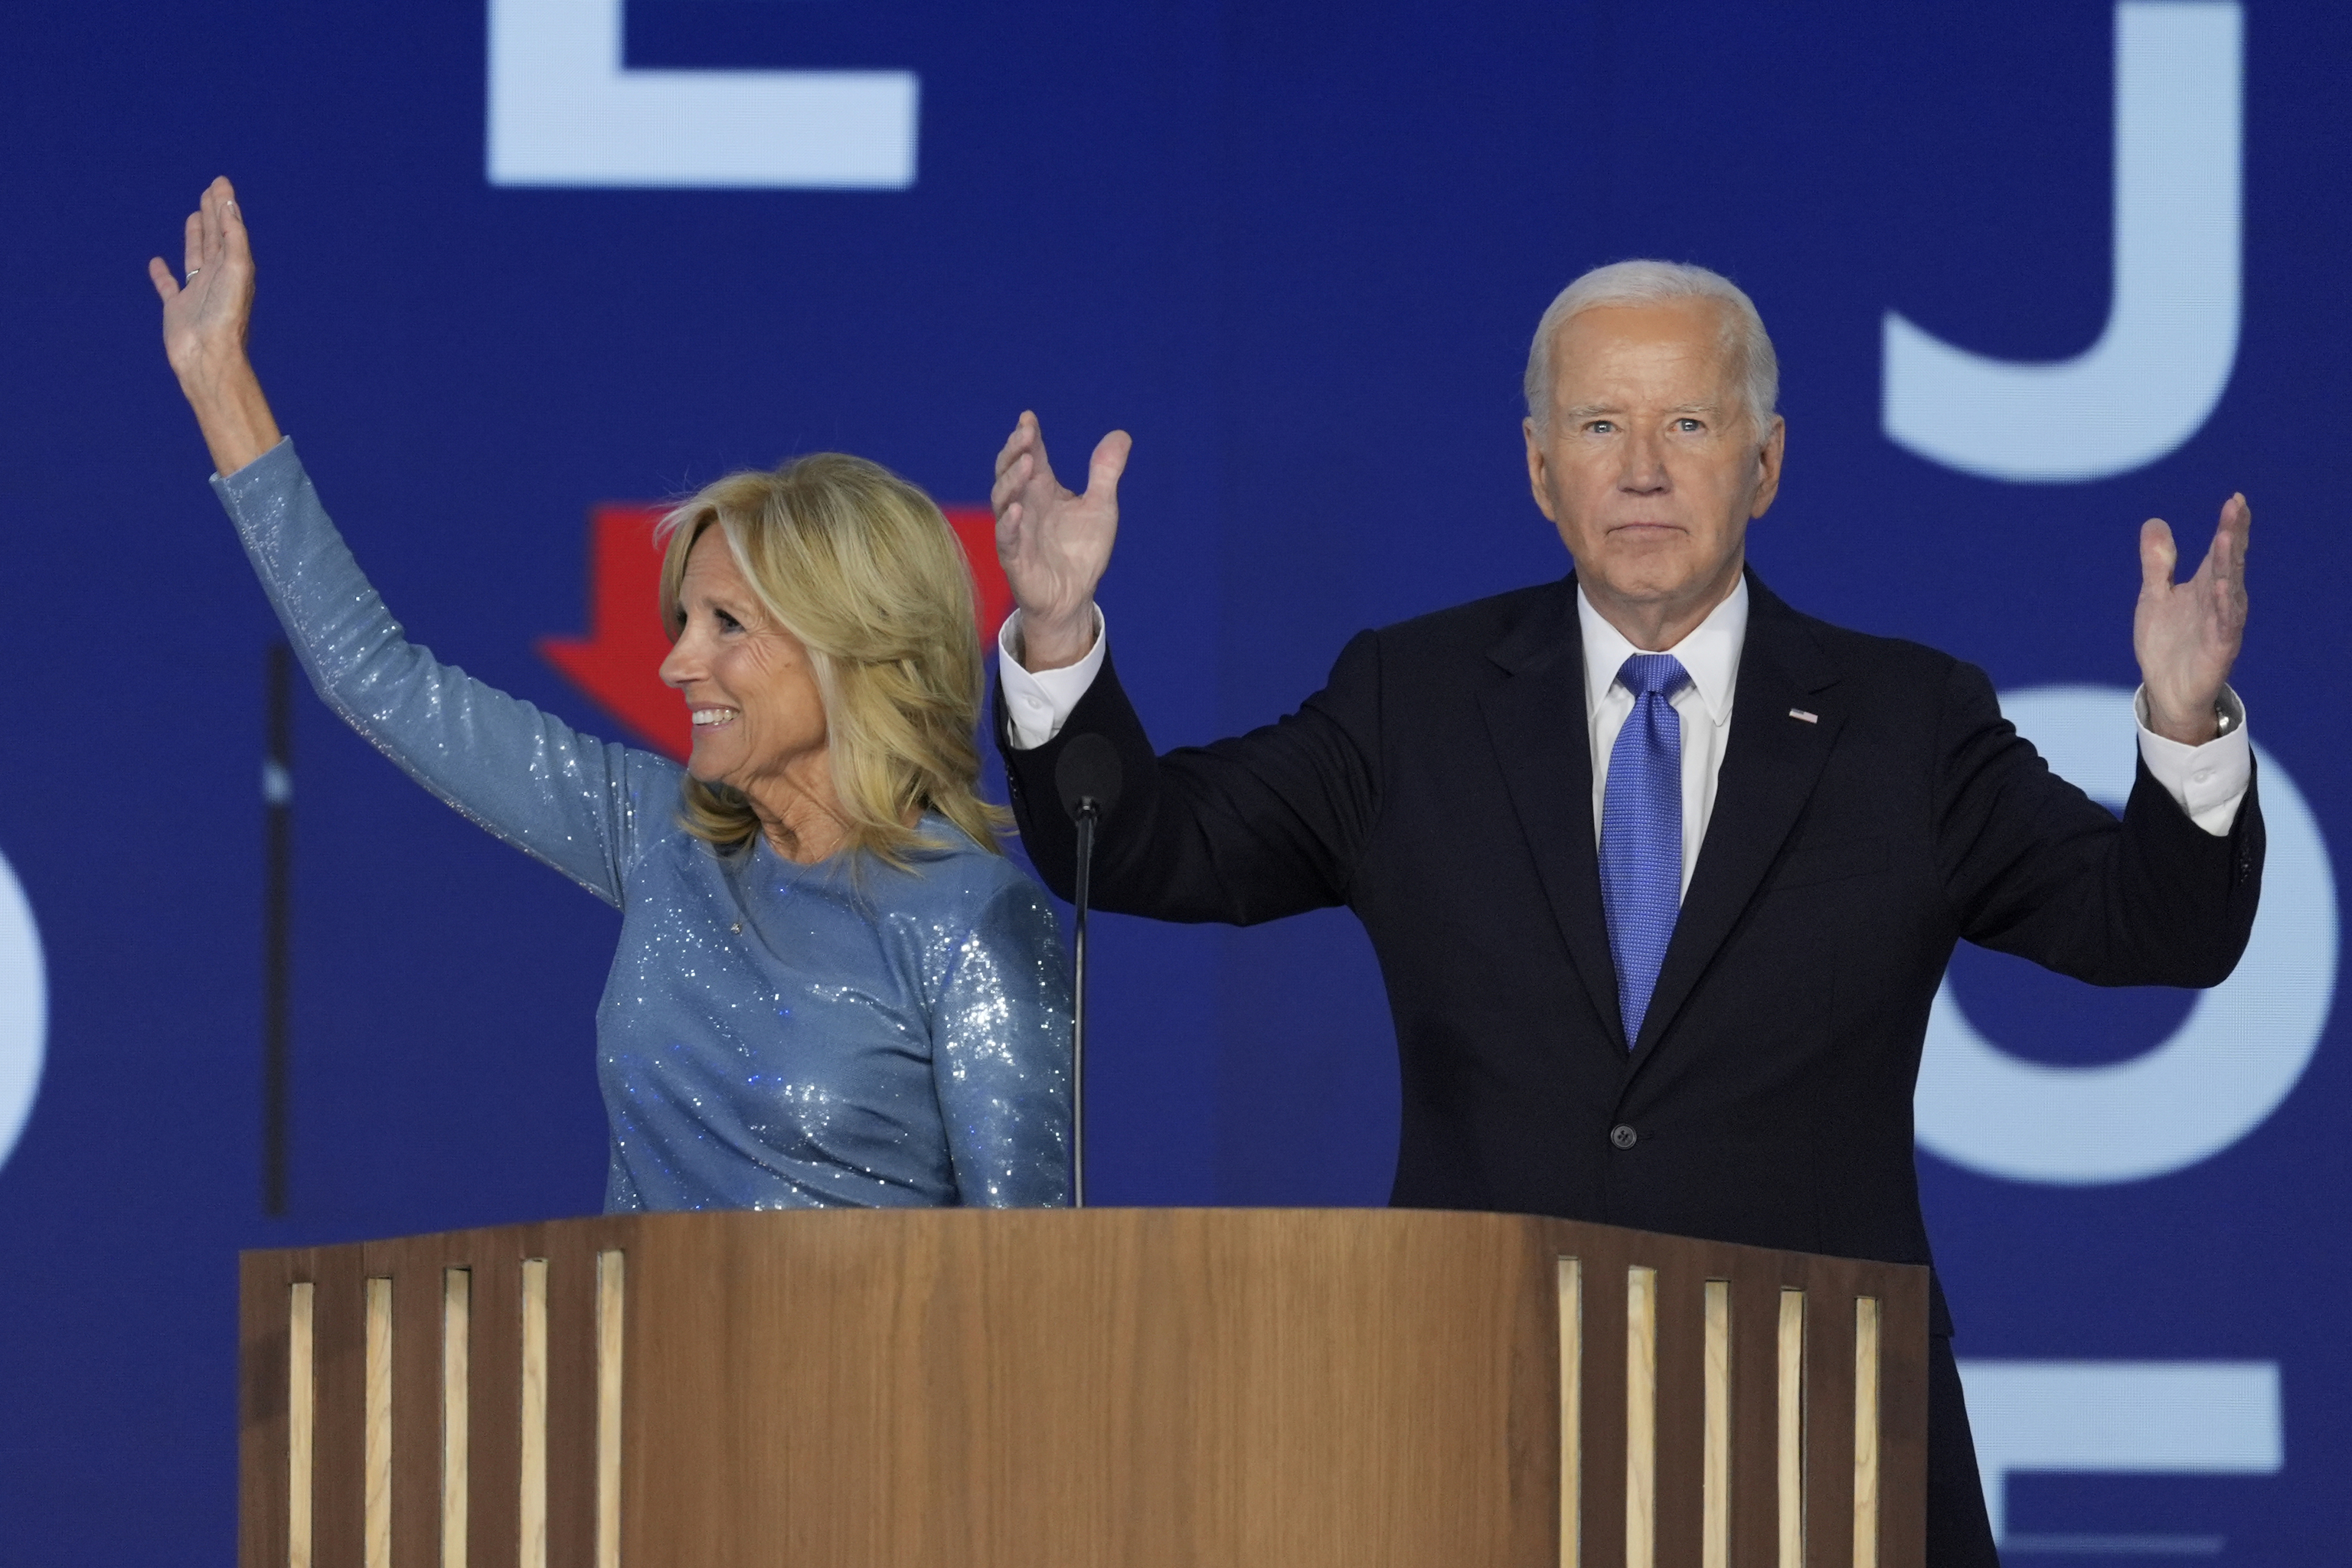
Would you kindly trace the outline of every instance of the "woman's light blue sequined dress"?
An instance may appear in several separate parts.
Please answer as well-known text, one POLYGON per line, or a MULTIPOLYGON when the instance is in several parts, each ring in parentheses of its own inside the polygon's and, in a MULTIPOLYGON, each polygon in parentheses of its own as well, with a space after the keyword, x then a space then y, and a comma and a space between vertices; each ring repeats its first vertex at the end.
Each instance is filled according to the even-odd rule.
POLYGON ((866 857, 797 866, 766 846, 723 857, 677 826, 680 768, 651 752, 598 741, 436 660, 406 639, 341 542, 289 441, 230 477, 213 480, 315 687, 336 711, 426 788, 490 832, 561 871, 623 910, 622 938, 598 1011, 599 1075, 612 1134, 605 1209, 1063 1205, 1068 1201, 1068 972, 1058 930, 1041 888, 937 816, 925 825, 944 844, 903 873, 866 857))

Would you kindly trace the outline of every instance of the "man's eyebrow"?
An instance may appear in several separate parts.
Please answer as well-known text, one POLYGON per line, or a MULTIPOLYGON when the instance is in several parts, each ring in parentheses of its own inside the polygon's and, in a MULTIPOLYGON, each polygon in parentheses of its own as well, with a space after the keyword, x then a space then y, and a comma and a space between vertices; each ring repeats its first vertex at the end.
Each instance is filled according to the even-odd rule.
MULTIPOLYGON (((1611 403, 1589 403, 1570 407, 1563 412, 1570 421, 1601 416, 1617 416, 1622 412, 1621 405, 1611 403)), ((1696 414, 1716 415, 1720 412, 1720 404, 1701 401, 1681 404, 1664 411, 1670 417, 1696 414)))

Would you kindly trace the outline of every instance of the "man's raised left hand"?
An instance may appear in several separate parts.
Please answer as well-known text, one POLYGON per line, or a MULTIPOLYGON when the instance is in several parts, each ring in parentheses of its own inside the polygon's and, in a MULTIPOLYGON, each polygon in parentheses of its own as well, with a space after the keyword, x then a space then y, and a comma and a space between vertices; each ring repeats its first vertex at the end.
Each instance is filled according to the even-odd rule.
POLYGON ((2244 568, 2252 513, 2242 493, 2225 502, 2210 548, 2194 575, 2183 584, 2173 581, 2179 552, 2169 525, 2157 518, 2144 523, 2138 542, 2144 579, 2135 616, 2134 644, 2146 689, 2149 727, 2160 735, 2186 744, 2201 745, 2219 733, 2216 705, 2242 645, 2247 613, 2244 568))

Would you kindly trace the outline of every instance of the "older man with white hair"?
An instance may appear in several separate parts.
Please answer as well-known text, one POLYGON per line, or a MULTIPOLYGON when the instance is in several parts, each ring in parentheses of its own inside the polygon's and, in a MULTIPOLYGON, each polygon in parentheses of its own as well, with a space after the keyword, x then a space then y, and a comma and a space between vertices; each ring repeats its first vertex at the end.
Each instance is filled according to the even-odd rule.
MULTIPOLYGON (((2213 985, 2231 973, 2252 931, 2264 844, 2242 706, 2225 684, 2242 637, 2248 507, 2234 496, 2195 575, 2177 584, 2170 529, 2146 522, 2134 642, 2143 675, 2138 777, 2121 821, 2056 776, 2005 721, 1981 671, 1929 647, 1841 629, 1790 609, 1745 566, 1746 529, 1776 498, 1785 453, 1775 351, 1748 295, 1705 268, 1633 260, 1588 272, 1544 311, 1527 364, 1525 439, 1532 496, 1573 557, 1568 576, 1356 636, 1297 712, 1242 737, 1157 756, 1118 683, 1094 591, 1109 560, 1129 437, 1115 432, 1096 447, 1083 494, 1055 480, 1035 417, 1024 413, 997 461, 998 542, 1020 611, 1003 631, 999 731, 1027 846, 1050 883, 1070 889, 1075 845, 1052 783, 1059 751, 1079 733, 1106 736, 1124 765, 1123 802, 1105 826, 1094 883, 1100 908, 1172 920, 1248 923, 1343 903, 1362 920, 1381 964, 1398 1034, 1403 1100, 1395 1205, 1552 1215, 1754 1245, 1927 1265, 1932 1261, 1912 1156, 1911 1099, 1931 1003, 1956 942, 1968 939, 2099 984, 2213 985)), ((1931 1306, 1927 1561, 1937 1568, 1995 1563, 1939 1285, 1931 1306)))

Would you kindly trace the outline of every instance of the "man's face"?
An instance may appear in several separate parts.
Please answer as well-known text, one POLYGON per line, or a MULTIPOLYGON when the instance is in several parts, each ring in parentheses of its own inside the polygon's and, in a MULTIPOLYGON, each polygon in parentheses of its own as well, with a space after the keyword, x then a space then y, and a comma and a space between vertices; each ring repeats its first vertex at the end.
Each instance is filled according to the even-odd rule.
POLYGON ((1777 491, 1784 425, 1774 416, 1760 441, 1744 404, 1737 353, 1725 342, 1727 308, 1713 300, 1687 300, 1651 305, 1595 308, 1573 316, 1553 338, 1550 416, 1544 426, 1526 422, 1527 452, 1533 496, 1574 557, 1581 582, 1597 606, 1710 607, 1728 593, 1743 564, 1746 523, 1768 510, 1777 491))

